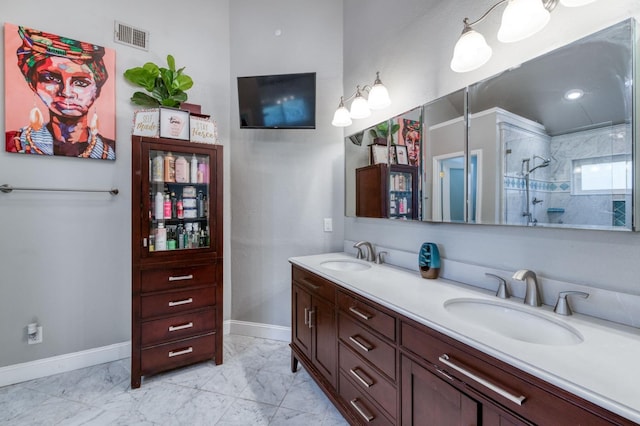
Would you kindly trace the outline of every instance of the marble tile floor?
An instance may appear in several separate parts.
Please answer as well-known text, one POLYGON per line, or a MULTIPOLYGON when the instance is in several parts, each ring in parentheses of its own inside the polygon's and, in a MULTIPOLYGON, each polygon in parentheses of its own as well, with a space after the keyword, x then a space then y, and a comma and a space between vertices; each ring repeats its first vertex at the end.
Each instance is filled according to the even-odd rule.
POLYGON ((225 335, 224 340, 224 364, 216 366, 211 361, 145 378, 140 389, 130 389, 130 359, 125 359, 0 388, 0 425, 20 426, 25 425, 181 425, 249 426, 253 425, 344 426, 348 424, 302 367, 296 374, 290 372, 290 350, 286 342, 236 335, 225 335))

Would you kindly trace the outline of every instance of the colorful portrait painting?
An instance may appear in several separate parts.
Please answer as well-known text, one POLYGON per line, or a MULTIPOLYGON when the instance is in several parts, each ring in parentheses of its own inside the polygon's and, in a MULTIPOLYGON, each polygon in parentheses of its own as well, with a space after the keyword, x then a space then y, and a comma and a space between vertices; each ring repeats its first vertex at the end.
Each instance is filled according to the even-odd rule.
POLYGON ((399 131, 399 144, 407 146, 408 164, 414 166, 419 166, 420 164, 421 128, 420 121, 401 118, 397 120, 400 126, 399 131))
POLYGON ((22 26, 5 23, 5 148, 7 152, 28 154, 116 160, 115 126, 115 50, 22 26))

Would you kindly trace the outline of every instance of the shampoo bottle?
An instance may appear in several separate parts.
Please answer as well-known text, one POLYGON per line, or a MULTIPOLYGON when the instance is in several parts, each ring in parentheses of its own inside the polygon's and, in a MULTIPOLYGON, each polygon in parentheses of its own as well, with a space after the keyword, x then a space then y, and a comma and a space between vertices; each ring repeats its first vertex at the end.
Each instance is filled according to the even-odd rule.
POLYGON ((172 153, 168 152, 164 158, 164 182, 175 182, 175 157, 173 157, 172 153))
POLYGON ((188 162, 186 160, 183 156, 178 156, 175 162, 175 181, 179 183, 189 183, 188 177, 189 178, 188 162))
POLYGON ((155 158, 153 158, 152 167, 152 182, 163 182, 164 176, 164 159, 161 152, 158 152, 155 158))
POLYGON ((193 156, 191 160, 190 169, 190 182, 193 183, 197 183, 198 169, 198 162, 195 154, 193 154, 193 156))
POLYGON ((155 248, 157 251, 166 250, 167 250, 167 235, 166 230, 164 226, 164 223, 159 223, 156 232, 155 244, 155 248))
POLYGON ((155 218, 156 220, 160 220, 164 219, 163 210, 164 212, 164 198, 162 193, 158 191, 155 196, 155 204, 154 202, 155 208, 154 207, 155 214, 155 218))

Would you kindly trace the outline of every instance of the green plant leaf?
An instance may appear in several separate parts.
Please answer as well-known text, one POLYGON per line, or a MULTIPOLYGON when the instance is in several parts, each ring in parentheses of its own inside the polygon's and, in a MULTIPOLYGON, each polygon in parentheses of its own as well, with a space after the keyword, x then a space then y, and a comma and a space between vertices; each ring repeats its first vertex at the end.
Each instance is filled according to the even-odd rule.
POLYGON ((137 105, 148 107, 157 107, 161 104, 158 100, 142 92, 137 91, 133 94, 131 98, 131 102, 137 105))

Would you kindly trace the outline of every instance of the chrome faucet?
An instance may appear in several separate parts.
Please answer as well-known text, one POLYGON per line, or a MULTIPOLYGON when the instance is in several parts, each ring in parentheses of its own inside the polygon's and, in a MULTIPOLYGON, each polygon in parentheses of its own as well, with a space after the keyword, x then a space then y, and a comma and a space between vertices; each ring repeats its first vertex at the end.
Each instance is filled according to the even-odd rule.
POLYGON ((524 303, 531 306, 541 306, 541 299, 540 292, 538 287, 536 274, 532 270, 523 269, 517 271, 512 278, 520 281, 524 281, 526 285, 526 289, 525 294, 524 303))
POLYGON ((366 260, 371 262, 375 261, 375 252, 373 247, 371 243, 366 241, 361 241, 356 243, 353 247, 357 249, 358 250, 357 254, 357 258, 360 259, 364 258, 364 256, 362 252, 362 247, 366 247, 367 251, 366 260))
POLYGON ((485 273, 485 276, 490 277, 492 277, 498 280, 498 288, 496 292, 496 297, 503 298, 501 299, 506 299, 510 297, 511 296, 507 286, 506 280, 503 278, 497 275, 490 273, 485 273))

